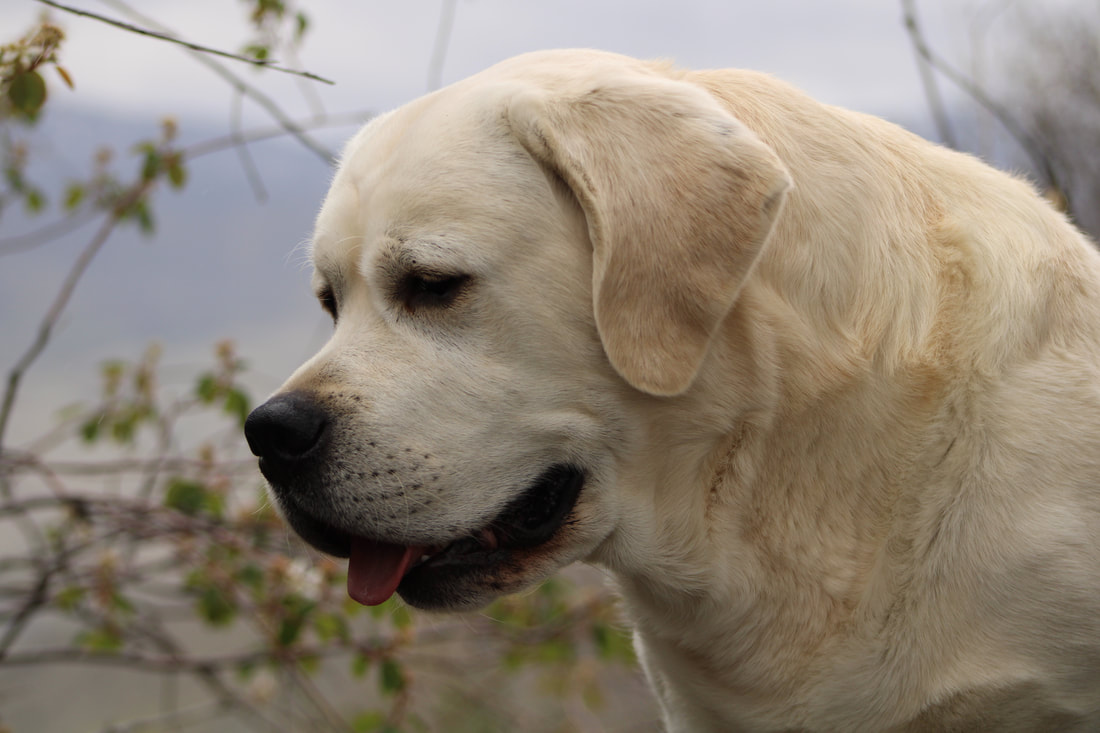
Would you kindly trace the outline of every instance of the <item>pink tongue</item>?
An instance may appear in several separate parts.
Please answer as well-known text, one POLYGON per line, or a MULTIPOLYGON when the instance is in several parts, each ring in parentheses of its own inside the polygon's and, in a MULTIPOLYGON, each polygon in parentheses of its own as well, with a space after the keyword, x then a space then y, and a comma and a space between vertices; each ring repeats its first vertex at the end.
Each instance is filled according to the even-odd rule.
POLYGON ((407 547, 357 538, 352 540, 348 569, 347 588, 349 596, 360 604, 371 606, 381 604, 393 595, 409 566, 424 553, 425 548, 418 546, 407 547))

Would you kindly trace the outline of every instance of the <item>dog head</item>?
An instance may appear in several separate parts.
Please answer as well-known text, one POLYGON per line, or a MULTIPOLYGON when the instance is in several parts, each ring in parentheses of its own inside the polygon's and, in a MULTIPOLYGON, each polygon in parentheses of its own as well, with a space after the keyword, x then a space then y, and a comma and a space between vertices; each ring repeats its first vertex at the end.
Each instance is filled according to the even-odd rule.
POLYGON ((789 181, 775 155, 705 91, 658 66, 597 52, 553 52, 519 57, 372 121, 349 143, 315 227, 313 289, 336 323, 331 341, 248 419, 246 434, 279 507, 298 534, 324 552, 349 558, 349 593, 363 603, 379 603, 397 591, 412 605, 429 608, 469 608, 537 581, 611 540, 629 508, 622 486, 623 465, 648 447, 635 413, 639 404, 670 400, 690 390, 714 337, 767 239, 789 181))

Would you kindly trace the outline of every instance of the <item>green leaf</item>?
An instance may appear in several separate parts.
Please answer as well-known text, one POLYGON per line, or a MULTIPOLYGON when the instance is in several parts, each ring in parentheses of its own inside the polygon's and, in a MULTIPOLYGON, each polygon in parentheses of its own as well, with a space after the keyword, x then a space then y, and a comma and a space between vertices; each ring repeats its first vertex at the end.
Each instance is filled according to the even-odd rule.
POLYGON ((258 44, 250 44, 244 48, 243 53, 248 56, 258 61, 267 61, 269 56, 270 51, 267 46, 258 44))
POLYGON ((593 639, 598 656, 601 660, 617 662, 629 665, 635 664, 636 660, 631 635, 624 629, 607 624, 597 622, 592 625, 593 639))
POLYGON ((71 183, 66 190, 64 202, 64 208, 69 211, 72 211, 79 207, 84 200, 86 191, 83 185, 79 183, 71 183))
POLYGON ((334 639, 348 640, 348 628, 345 619, 340 615, 333 613, 321 613, 316 615, 313 621, 313 626, 321 642, 328 642, 334 639))
POLYGON ((141 199, 132 204, 124 210, 118 212, 121 219, 131 219, 136 221, 140 231, 144 234, 148 235, 153 233, 155 229, 154 219, 146 201, 141 199))
POLYGON ((131 601, 117 592, 111 594, 111 605, 114 609, 119 611, 126 615, 132 615, 135 613, 136 609, 131 601))
POLYGON ((379 711, 365 711, 355 716, 352 721, 351 725, 353 733, 378 733, 386 723, 386 718, 385 714, 379 711))
POLYGON ((208 490, 206 493, 203 508, 207 514, 216 519, 223 519, 225 515, 225 510, 226 506, 225 497, 220 493, 208 490))
POLYGON ((180 189, 185 185, 187 176, 186 169, 182 164, 182 160, 179 154, 174 154, 168 158, 166 165, 166 171, 169 182, 172 187, 176 189, 180 189))
POLYGON ((238 664, 236 670, 238 675, 241 680, 246 681, 252 677, 257 668, 256 662, 251 660, 247 660, 238 664))
POLYGON ((280 646, 290 646, 299 638, 302 629, 307 619, 317 604, 313 601, 296 594, 292 594, 283 599, 282 604, 285 614, 279 625, 276 636, 276 640, 280 646))
POLYGON ((297 659, 298 668, 308 675, 314 675, 319 671, 321 659, 315 654, 303 654, 297 659))
POLYGON ((552 664, 572 661, 576 655, 576 650, 573 645, 567 641, 559 639, 549 639, 534 646, 531 650, 534 654, 534 658, 538 661, 544 664, 552 664))
POLYGON ((176 478, 171 480, 167 488, 164 502, 166 506, 189 516, 193 516, 199 513, 205 505, 208 492, 207 488, 202 483, 187 479, 176 478))
POLYGON ((155 229, 155 224, 151 212, 143 200, 135 206, 135 212, 140 231, 144 234, 151 235, 155 229))
POLYGON ((405 688, 407 682, 403 668, 397 661, 390 657, 388 657, 382 660, 380 671, 380 686, 383 693, 388 695, 400 692, 405 688))
POLYGON ((262 589, 264 582, 264 574, 262 569, 255 563, 249 563, 240 569, 237 574, 238 580, 254 591, 258 591, 262 589))
POLYGON ((26 193, 25 204, 29 213, 35 214, 41 212, 45 206, 46 202, 44 194, 38 188, 30 188, 26 193))
POLYGON ((225 412, 236 417, 240 426, 243 428, 245 422, 250 412, 250 400, 247 394, 241 390, 236 388, 230 388, 227 394, 224 405, 225 412))
POLYGON ((212 403, 217 398, 221 391, 218 381, 213 374, 208 373, 201 375, 196 385, 195 393, 197 398, 204 404, 212 403))
POLYGON ((412 616, 407 606, 395 603, 391 615, 391 622, 396 629, 403 630, 409 628, 413 622, 412 616))
POLYGON ((18 74, 11 82, 8 91, 8 99, 15 113, 31 121, 35 119, 45 102, 47 95, 46 82, 36 70, 29 70, 18 74))
POLYGON ((62 80, 70 89, 74 89, 75 87, 72 77, 66 69, 59 65, 55 65, 55 69, 62 80))
POLYGON ((593 712, 598 712, 604 707, 605 701, 602 691, 599 686, 593 683, 588 683, 582 691, 582 699, 586 707, 593 712))
POLYGON ((360 653, 354 655, 351 660, 351 672, 354 677, 360 678, 365 675, 370 665, 371 659, 368 655, 360 653))
POLYGON ((307 31, 309 26, 309 21, 307 16, 303 12, 298 12, 295 17, 295 28, 294 37, 296 42, 300 42, 307 31))
POLYGON ((116 653, 123 647, 123 639, 117 628, 106 626, 101 628, 84 631, 77 635, 75 642, 78 646, 88 651, 102 653, 116 653))
POLYGON ((142 169, 142 180, 149 181, 157 177, 162 169, 163 159, 159 151, 154 148, 145 151, 142 169))
POLYGON ((217 587, 210 585, 200 591, 197 603, 197 613, 204 621, 213 626, 226 626, 233 621, 237 613, 237 608, 235 602, 217 587))
POLYGON ((80 437, 86 443, 93 443, 98 439, 101 423, 101 415, 96 414, 86 421, 80 426, 80 437))
POLYGON ((87 593, 86 589, 78 586, 70 586, 58 592, 54 599, 54 604, 64 611, 72 611, 78 606, 85 597, 87 593))

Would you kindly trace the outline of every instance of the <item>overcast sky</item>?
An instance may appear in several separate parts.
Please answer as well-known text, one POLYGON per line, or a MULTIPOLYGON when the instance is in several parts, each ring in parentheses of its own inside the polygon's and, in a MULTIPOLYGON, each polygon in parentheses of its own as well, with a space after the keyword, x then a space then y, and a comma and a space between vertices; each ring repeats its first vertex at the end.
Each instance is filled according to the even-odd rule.
MULTIPOLYGON (((921 97, 913 56, 902 25, 899 0, 605 0, 458 0, 443 76, 444 82, 459 79, 509 56, 526 51, 554 47, 596 47, 642 57, 669 57, 688 67, 748 67, 775 73, 828 102, 873 111, 919 106, 921 97)), ((442 9, 442 0, 313 0, 303 4, 313 25, 299 63, 338 84, 317 89, 331 111, 397 104, 426 91, 429 64, 442 9)), ((225 119, 228 93, 210 83, 211 76, 180 50, 88 20, 52 11, 69 31, 65 63, 78 73, 80 103, 139 113, 172 111, 225 119)), ((224 0, 143 0, 132 4, 189 40, 229 50, 238 50, 248 34, 243 3, 224 0)), ((921 0, 920 15, 935 40, 952 47, 991 1, 921 0)), ((28 25, 44 6, 32 0, 0 0, 0 25, 6 32, 28 25)), ((298 104, 293 82, 265 73, 263 87, 289 107, 298 104)), ((119 11, 97 0, 71 0, 73 5, 121 18, 119 11)))

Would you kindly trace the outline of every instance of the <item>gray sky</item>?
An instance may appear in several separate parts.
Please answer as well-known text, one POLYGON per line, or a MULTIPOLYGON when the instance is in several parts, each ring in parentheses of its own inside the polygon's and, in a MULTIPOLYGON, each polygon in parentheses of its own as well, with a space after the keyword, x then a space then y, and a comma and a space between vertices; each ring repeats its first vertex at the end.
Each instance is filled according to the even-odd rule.
MULTIPOLYGON (((688 67, 750 67, 777 74, 827 102, 871 111, 896 110, 922 103, 912 54, 901 23, 901 9, 898 0, 605 0, 458 0, 443 82, 464 77, 506 57, 526 51, 554 47, 596 47, 642 57, 669 57, 688 67)), ((334 87, 317 89, 329 110, 357 109, 366 105, 393 106, 423 92, 442 5, 441 0, 381 1, 314 0, 304 4, 314 26, 299 60, 308 69, 339 82, 334 87)), ((211 83, 211 76, 179 49, 54 11, 71 33, 65 56, 78 75, 80 103, 139 113, 182 113, 225 119, 228 93, 211 83)), ((242 3, 219 0, 144 0, 133 4, 188 39, 228 50, 237 50, 248 33, 242 3)), ((952 45, 990 0, 922 0, 921 16, 935 40, 952 45)), ((0 0, 0 26, 9 30, 25 26, 44 7, 32 0, 0 0)), ((300 104, 295 82, 270 73, 263 75, 263 87, 290 108, 300 104)), ((75 5, 116 17, 119 12, 96 0, 72 0, 75 5)))

